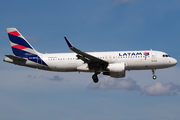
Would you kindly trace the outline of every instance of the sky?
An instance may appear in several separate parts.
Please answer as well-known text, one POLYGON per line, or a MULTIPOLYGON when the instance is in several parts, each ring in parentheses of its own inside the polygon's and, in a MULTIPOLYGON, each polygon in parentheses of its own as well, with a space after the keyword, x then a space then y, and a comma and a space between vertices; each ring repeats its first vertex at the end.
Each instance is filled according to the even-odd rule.
POLYGON ((80 119, 93 120, 117 120, 121 119, 126 120, 179 120, 180 116, 180 106, 179 102, 180 98, 180 81, 179 77, 180 71, 180 64, 173 67, 154 71, 158 79, 153 80, 151 70, 137 71, 126 71, 126 77, 121 79, 111 78, 107 76, 99 75, 100 82, 96 84, 92 82, 92 77, 93 73, 70 73, 52 72, 33 69, 15 65, 3 62, 4 55, 8 55, 12 53, 7 33, 6 28, 11 27, 17 28, 20 32, 38 52, 45 53, 67 53, 72 52, 68 47, 64 39, 66 37, 79 49, 86 52, 105 51, 152 50, 162 51, 167 53, 178 61, 180 61, 180 7, 180 0, 75 0, 20 0, 2 0, 0 6, 0 33, 1 37, 0 44, 0 107, 0 119, 5 120, 37 120, 42 119, 47 120, 52 119, 75 120, 80 119))

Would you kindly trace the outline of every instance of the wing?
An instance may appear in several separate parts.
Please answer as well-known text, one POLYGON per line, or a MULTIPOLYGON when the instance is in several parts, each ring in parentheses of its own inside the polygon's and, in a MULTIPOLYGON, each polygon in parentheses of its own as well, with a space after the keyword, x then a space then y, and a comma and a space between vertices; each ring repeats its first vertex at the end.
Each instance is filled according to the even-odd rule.
POLYGON ((92 68, 96 68, 96 69, 98 68, 101 69, 99 68, 106 69, 109 63, 108 62, 103 60, 91 55, 81 51, 74 47, 70 41, 65 37, 64 37, 70 49, 76 53, 77 53, 77 58, 80 59, 86 63, 88 63, 89 68, 91 69, 92 68))

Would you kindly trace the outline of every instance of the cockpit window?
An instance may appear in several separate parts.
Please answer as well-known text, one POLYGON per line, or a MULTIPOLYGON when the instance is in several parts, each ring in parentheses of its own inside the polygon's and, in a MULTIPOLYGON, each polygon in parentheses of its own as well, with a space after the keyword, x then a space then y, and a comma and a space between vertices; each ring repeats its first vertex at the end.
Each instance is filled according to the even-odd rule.
POLYGON ((170 56, 166 54, 167 55, 163 55, 163 57, 170 57, 170 56))

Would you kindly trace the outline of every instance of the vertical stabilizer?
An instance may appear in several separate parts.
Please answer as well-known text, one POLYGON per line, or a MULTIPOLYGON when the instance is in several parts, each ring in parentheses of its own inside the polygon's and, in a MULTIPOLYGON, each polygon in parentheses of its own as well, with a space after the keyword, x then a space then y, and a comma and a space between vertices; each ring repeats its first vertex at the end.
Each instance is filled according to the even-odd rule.
POLYGON ((16 28, 7 28, 7 30, 9 38, 13 53, 14 53, 14 55, 21 57, 23 57, 27 55, 37 55, 37 52, 28 42, 20 33, 16 28))

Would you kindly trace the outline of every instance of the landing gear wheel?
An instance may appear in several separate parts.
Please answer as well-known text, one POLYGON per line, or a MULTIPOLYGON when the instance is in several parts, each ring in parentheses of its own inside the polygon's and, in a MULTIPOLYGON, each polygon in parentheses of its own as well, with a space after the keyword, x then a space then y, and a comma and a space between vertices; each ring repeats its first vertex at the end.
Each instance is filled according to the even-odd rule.
POLYGON ((155 70, 153 68, 152 71, 153 77, 151 77, 155 80, 157 77, 155 74, 155 70))
POLYGON ((95 84, 96 83, 99 81, 97 74, 94 74, 92 77, 92 78, 95 84))
POLYGON ((155 76, 154 74, 152 78, 155 80, 157 78, 156 74, 155 76))

